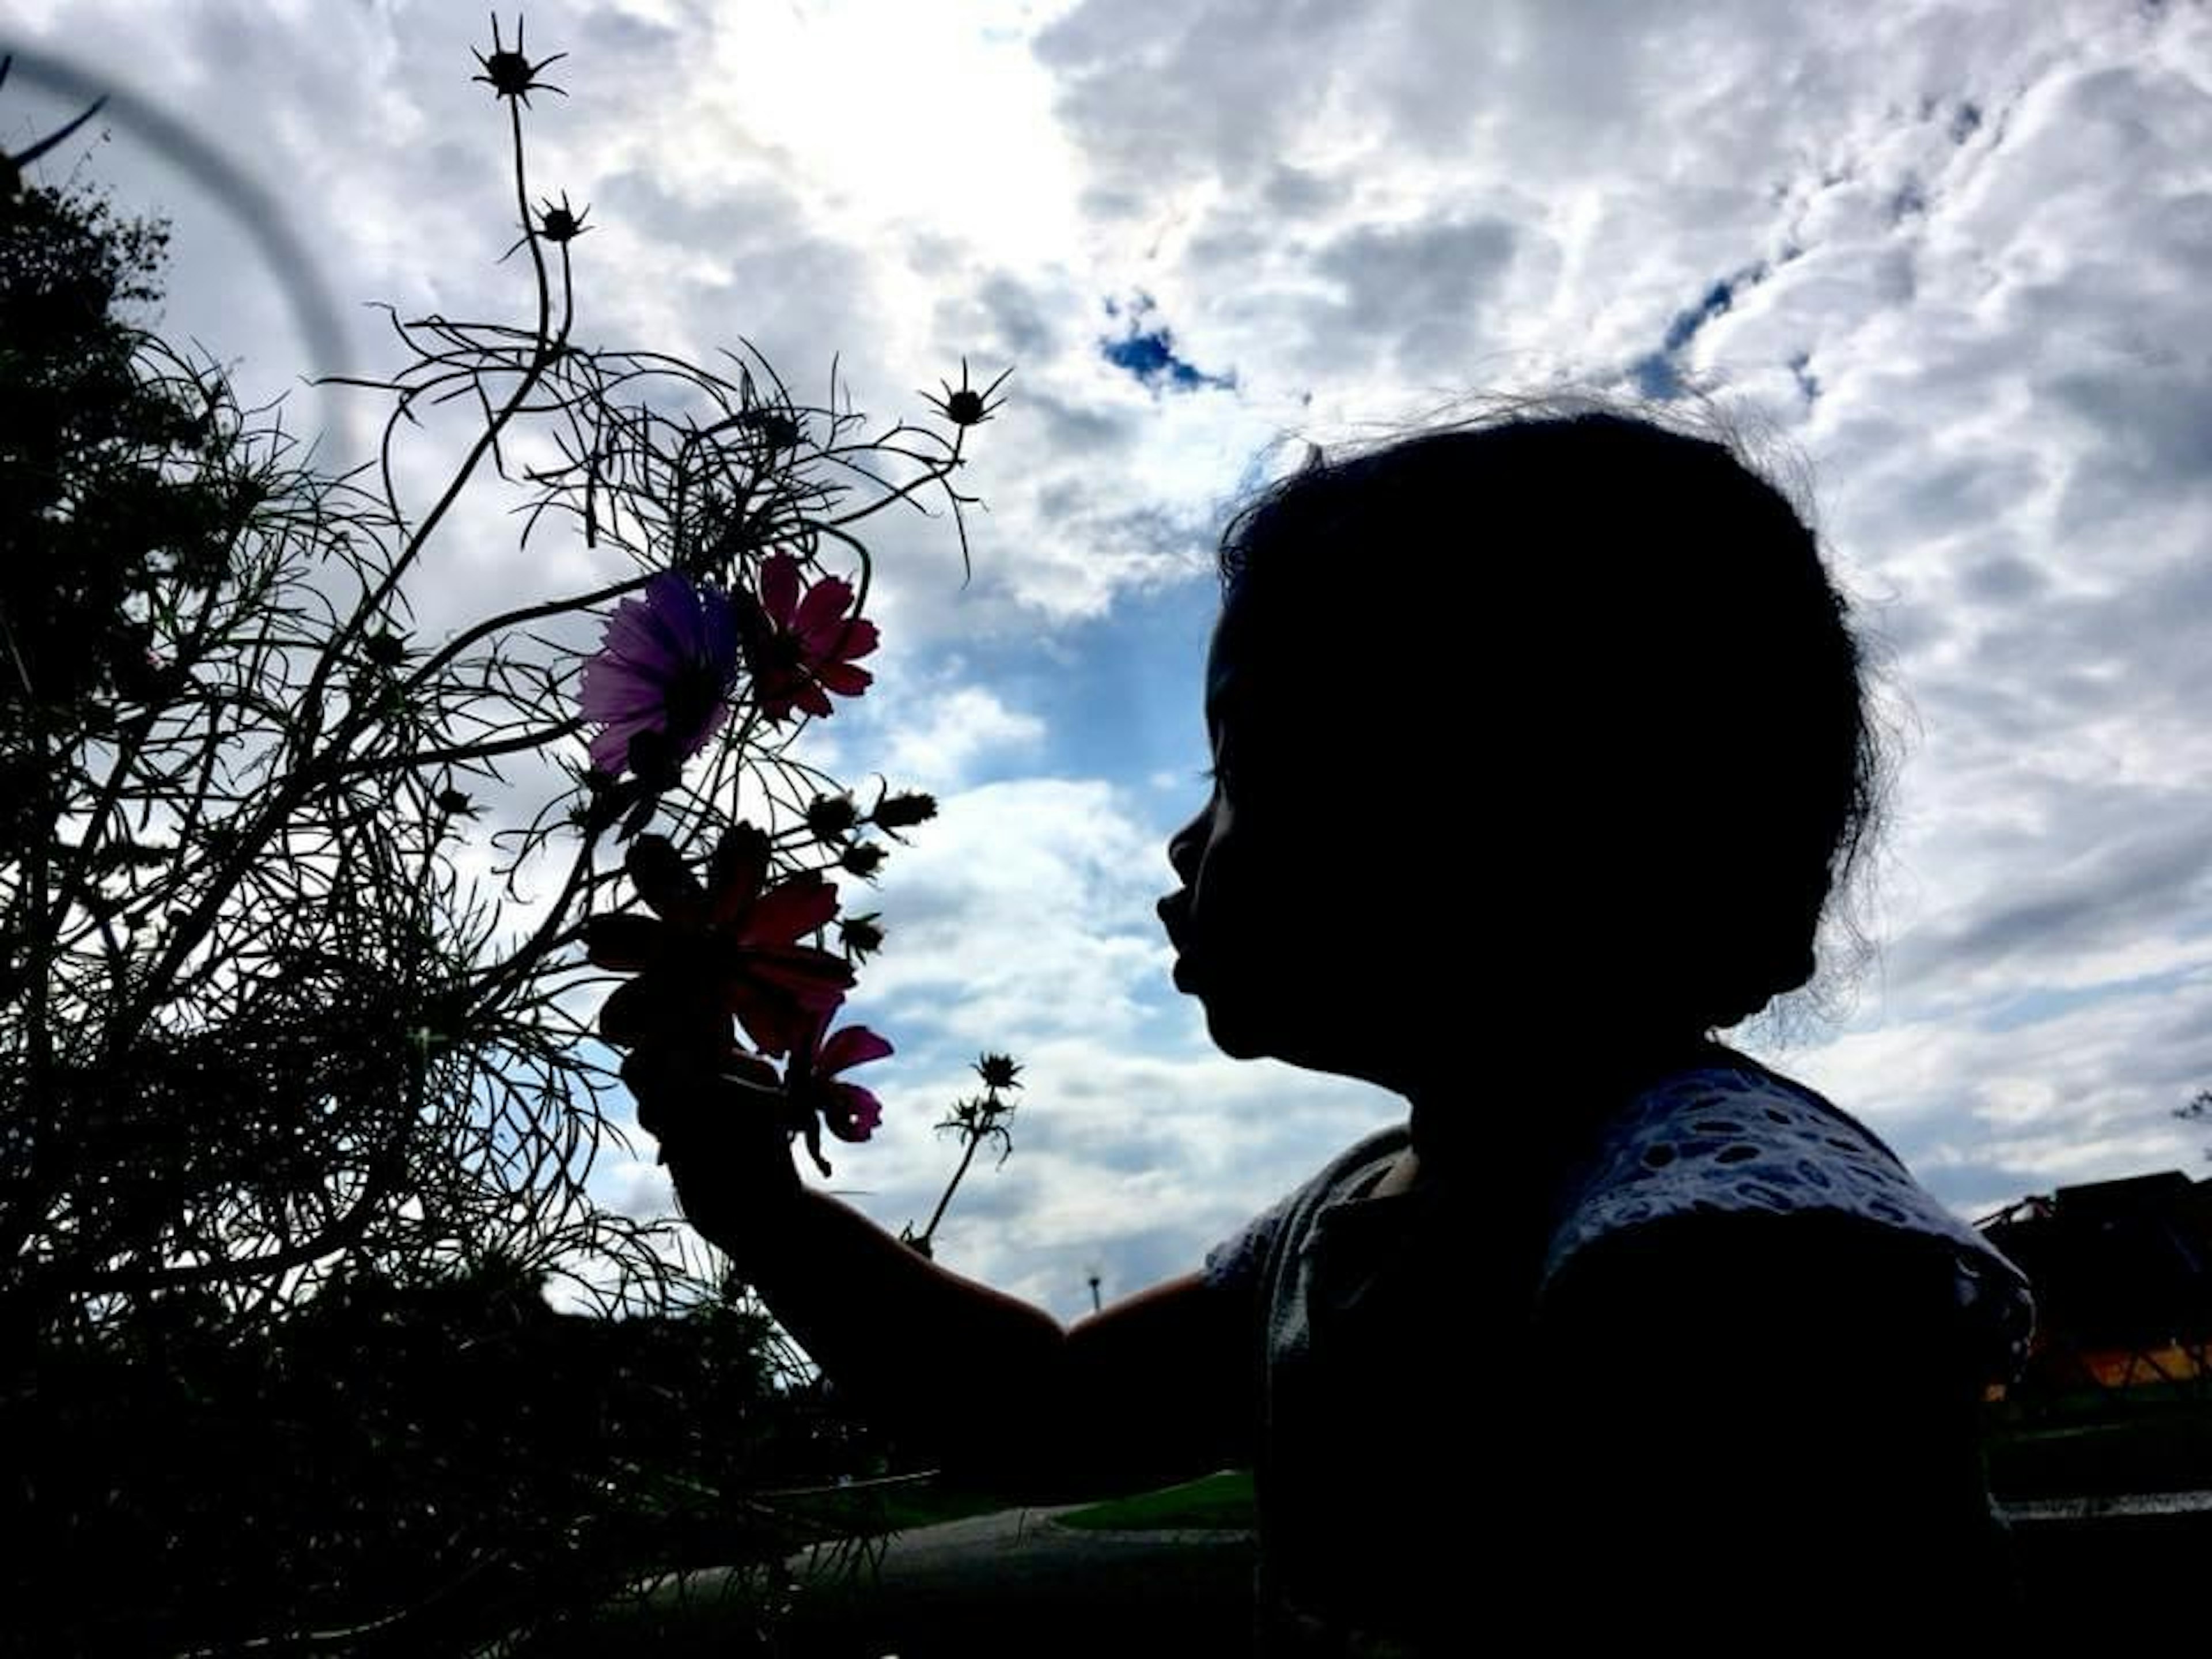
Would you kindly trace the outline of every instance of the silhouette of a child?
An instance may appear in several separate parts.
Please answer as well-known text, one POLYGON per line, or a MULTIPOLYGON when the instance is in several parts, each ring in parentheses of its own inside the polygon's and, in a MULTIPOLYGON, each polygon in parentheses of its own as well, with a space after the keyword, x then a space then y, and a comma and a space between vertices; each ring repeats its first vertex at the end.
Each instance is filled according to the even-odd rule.
POLYGON ((2022 1354, 2032 1310, 2018 1272, 1929 1195, 1872 1133, 1817 1095, 1712 1039, 1813 975, 1815 928, 1870 836, 1881 776, 1862 649, 1809 531, 1784 496, 1720 444, 1609 412, 1498 419, 1306 467, 1240 514, 1223 540, 1224 602, 1206 670, 1212 797, 1169 846, 1179 887, 1158 909, 1219 1048, 1370 1080, 1407 1097, 1407 1122, 1353 1147, 1187 1274, 1063 1329, 1044 1313, 925 1262, 836 1200, 801 1187, 742 1103, 641 1053, 629 1074, 655 1101, 680 1200, 834 1380, 981 1475, 1040 1492, 1138 1486, 1249 1459, 1261 1499, 1262 1648, 1270 1652, 1456 1654, 1528 1626, 1576 1640, 1674 1632, 1725 1648, 2005 1630, 2016 1604, 1978 1448, 1978 1401, 2022 1354))

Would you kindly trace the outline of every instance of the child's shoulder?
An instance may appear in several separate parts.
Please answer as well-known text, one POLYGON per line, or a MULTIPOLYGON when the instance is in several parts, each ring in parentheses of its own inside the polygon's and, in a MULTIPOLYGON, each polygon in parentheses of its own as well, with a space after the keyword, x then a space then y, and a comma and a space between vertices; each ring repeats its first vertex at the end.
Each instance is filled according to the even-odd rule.
POLYGON ((1244 1282, 1262 1273, 1266 1263, 1286 1240, 1294 1242, 1306 1237, 1321 1216, 1365 1194, 1388 1174, 1411 1144, 1409 1129, 1402 1123, 1367 1134, 1334 1158, 1314 1176, 1285 1195, 1206 1253, 1204 1272, 1207 1283, 1218 1286, 1244 1282))
POLYGON ((1740 1056, 1670 1076, 1645 1091, 1611 1120, 1588 1163, 1565 1190, 1545 1254, 1541 1282, 1550 1287, 1570 1266, 1593 1255, 1624 1260, 1643 1243, 1694 1231, 1720 1238, 1738 1229, 1730 1218, 1765 1218, 1741 1228, 1747 1246, 1814 1250, 1905 1249, 1947 1263, 1960 1313, 1983 1330, 1998 1370, 2023 1358, 2033 1311, 2026 1281, 2013 1264, 1917 1182, 1899 1158, 1866 1126, 1807 1086, 1740 1056))

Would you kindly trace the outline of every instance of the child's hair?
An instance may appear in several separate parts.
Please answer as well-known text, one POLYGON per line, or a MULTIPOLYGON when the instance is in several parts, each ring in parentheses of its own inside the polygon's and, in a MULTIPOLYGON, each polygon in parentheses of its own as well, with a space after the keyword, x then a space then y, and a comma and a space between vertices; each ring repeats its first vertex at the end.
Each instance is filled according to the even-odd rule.
POLYGON ((1598 954, 1594 965, 1632 973, 1638 998, 1662 997, 1668 1018, 1707 1030, 1734 1024, 1812 978, 1822 915, 1871 849, 1885 774, 1868 656, 1810 527, 1788 499, 1737 453, 1732 434, 1702 436, 1580 400, 1567 412, 1528 404, 1331 458, 1319 453, 1236 514, 1222 539, 1219 571, 1241 656, 1270 685, 1268 707, 1294 720, 1278 738, 1333 773, 1364 762, 1377 785, 1362 801, 1396 800, 1401 823, 1417 812, 1408 785, 1440 775, 1480 785, 1492 770, 1528 793, 1477 810, 1549 815, 1541 856, 1583 860, 1597 935, 1635 934, 1629 958, 1598 954))

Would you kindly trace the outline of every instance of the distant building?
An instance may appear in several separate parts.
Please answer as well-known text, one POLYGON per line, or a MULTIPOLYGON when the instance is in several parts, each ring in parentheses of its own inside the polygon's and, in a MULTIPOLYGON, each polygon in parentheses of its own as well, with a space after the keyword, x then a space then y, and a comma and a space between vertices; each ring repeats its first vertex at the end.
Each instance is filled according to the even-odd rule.
POLYGON ((2013 1393, 2052 1395, 2177 1383, 2212 1389, 2212 1182, 2175 1171, 2060 1188, 2050 1197, 2031 1197, 1978 1224, 1983 1234, 2028 1275, 2038 1301, 2038 1332, 2027 1369, 2013 1393))

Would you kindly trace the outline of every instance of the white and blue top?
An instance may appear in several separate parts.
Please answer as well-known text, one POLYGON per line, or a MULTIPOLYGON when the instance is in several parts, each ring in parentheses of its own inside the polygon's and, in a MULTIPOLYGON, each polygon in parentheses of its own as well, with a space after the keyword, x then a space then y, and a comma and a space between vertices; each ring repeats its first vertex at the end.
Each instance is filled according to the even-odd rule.
MULTIPOLYGON (((1721 1060, 1668 1075, 1565 1140, 1516 1139, 1492 1170, 1377 1198, 1369 1194, 1411 1144, 1404 1126, 1366 1138, 1207 1255, 1206 1279, 1252 1322, 1261 1536, 1261 1644, 1267 1652, 1410 1653, 1466 1650, 1468 1596, 1498 1613, 1556 1593, 1567 1562, 1620 1547, 1629 1522, 1578 1510, 1574 1484, 1591 1480, 1588 1449, 1686 1436, 1700 1402, 1669 1396, 1642 1363, 1656 1332, 1692 1328, 1716 1277, 1739 1296, 1724 1317, 1796 1358, 1872 1346, 1908 1350, 1876 1361, 1899 1371, 1926 1370, 1941 1397, 1968 1402, 2019 1370, 2033 1324, 2033 1304, 2021 1272, 1923 1188, 1879 1137, 1810 1089, 1723 1048, 1721 1060), (1466 1519, 1471 1503, 1493 1510, 1480 1550, 1432 1510, 1466 1519), (1586 1294, 1593 1279, 1633 1287, 1611 1301, 1586 1294)), ((1729 1401, 1820 1399, 1824 1421, 1793 1426, 1785 1409, 1755 1409, 1760 1439, 1798 1438, 1740 1468, 1741 1423, 1695 1425, 1717 1490, 1771 1489, 1781 1514, 1793 1456, 1851 1443, 1856 1395, 1820 1397, 1800 1375, 1747 1378, 1729 1401)), ((1899 1502, 1917 1516, 1954 1509, 1951 1534, 1972 1549, 1978 1522, 1999 1534, 1968 1427, 1953 1435, 1972 1464, 1955 1480, 1935 1471, 1899 1502)), ((1686 1490, 1687 1451, 1647 1479, 1686 1490)))

